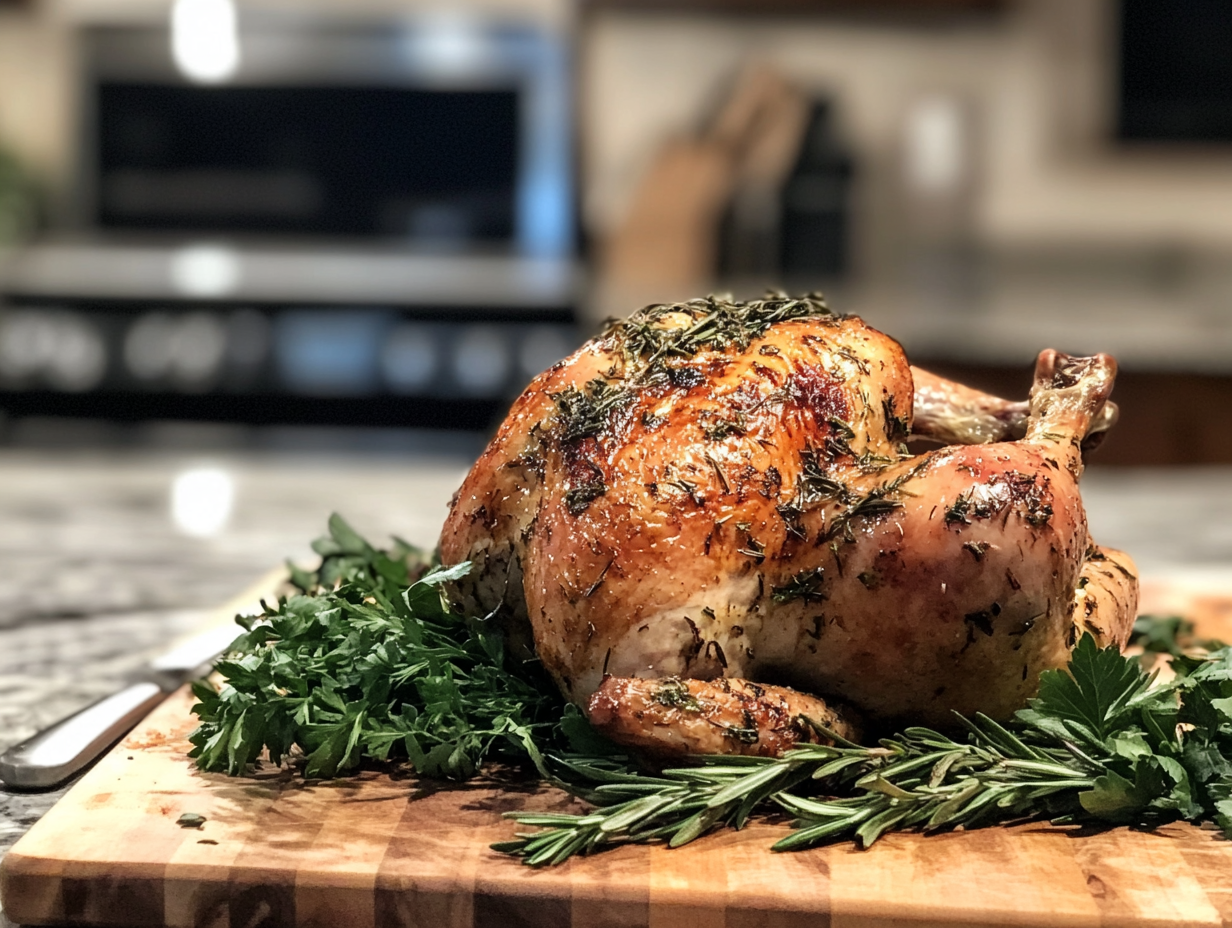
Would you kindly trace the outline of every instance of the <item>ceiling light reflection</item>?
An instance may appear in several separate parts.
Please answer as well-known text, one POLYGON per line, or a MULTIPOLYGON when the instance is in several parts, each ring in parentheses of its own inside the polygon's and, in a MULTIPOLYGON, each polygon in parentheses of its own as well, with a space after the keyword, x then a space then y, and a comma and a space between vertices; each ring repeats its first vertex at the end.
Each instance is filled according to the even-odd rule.
POLYGON ((171 14, 171 40, 173 57, 177 67, 187 79, 204 83, 222 82, 233 76, 238 69, 240 57, 236 10, 233 0, 175 0, 171 14))
POLYGON ((221 245, 200 244, 185 247, 175 252, 171 259, 170 268, 171 283, 177 291, 187 296, 198 297, 222 297, 230 294, 237 288, 241 274, 240 256, 232 249, 221 245))
POLYGON ((181 533, 194 537, 209 537, 217 535, 225 528, 231 515, 234 498, 234 481, 226 471, 216 468, 195 468, 183 472, 175 477, 171 490, 171 515, 173 523, 181 533))

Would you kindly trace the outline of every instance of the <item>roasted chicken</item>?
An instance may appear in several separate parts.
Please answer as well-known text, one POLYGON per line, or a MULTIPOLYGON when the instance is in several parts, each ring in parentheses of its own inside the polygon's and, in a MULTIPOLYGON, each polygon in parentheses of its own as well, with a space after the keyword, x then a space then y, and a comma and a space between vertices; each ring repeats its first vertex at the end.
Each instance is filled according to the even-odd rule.
POLYGON ((535 379, 518 400, 455 498, 440 541, 443 561, 476 565, 454 592, 466 609, 507 622, 512 637, 527 639, 566 697, 584 709, 593 725, 615 740, 650 752, 778 754, 802 740, 858 736, 862 721, 952 724, 954 711, 1004 718, 1026 703, 1044 669, 1062 667, 1081 634, 1123 647, 1136 611, 1137 584, 1129 557, 1091 544, 1078 487, 1084 448, 1115 420, 1113 359, 1040 353, 1029 403, 1010 403, 911 368, 899 344, 855 317, 833 315, 820 298, 773 297, 745 303, 714 299, 648 307, 602 334, 535 379), (915 456, 905 444, 913 435, 949 444, 915 456))

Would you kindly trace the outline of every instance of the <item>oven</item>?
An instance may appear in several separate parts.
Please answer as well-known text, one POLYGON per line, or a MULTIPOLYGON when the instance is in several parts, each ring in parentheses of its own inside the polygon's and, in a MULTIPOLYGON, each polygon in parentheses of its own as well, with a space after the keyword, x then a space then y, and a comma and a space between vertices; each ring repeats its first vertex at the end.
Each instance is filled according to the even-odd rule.
POLYGON ((96 26, 81 31, 81 116, 75 188, 54 233, 16 257, 6 277, 0 328, 0 402, 11 414, 220 419, 482 427, 530 377, 575 347, 578 285, 568 35, 554 25, 441 13, 376 22, 251 13, 238 18, 227 0, 178 0, 169 23, 96 26))

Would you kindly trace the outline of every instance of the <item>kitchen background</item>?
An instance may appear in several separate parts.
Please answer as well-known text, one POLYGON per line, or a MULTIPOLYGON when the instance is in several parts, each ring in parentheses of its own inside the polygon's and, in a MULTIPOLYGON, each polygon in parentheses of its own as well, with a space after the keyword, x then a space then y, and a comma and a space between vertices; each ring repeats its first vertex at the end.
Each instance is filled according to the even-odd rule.
POLYGON ((8 0, 0 6, 0 237, 18 243, 0 275, 0 402, 9 444, 104 434, 101 421, 179 420, 486 429, 529 376, 566 352, 605 319, 653 301, 725 290, 753 296, 769 285, 825 290, 838 309, 860 313, 899 337, 913 357, 993 389, 1021 395, 1039 346, 1115 353, 1125 370, 1117 392, 1126 416, 1101 458, 1115 464, 1229 462, 1232 440, 1213 413, 1231 398, 1232 66, 1225 54, 1232 16, 1214 1, 1164 7, 1141 0, 879 0, 875 2, 568 2, 516 0, 462 3, 180 0, 180 44, 165 0, 8 0))
MULTIPOLYGON (((836 310, 859 313, 900 340, 915 361, 1012 397, 1026 396, 1034 356, 1043 347, 1118 357, 1121 423, 1096 455, 1084 490, 1097 538, 1135 554, 1147 580, 1227 589, 1232 564, 1232 150, 1232 7, 1220 0, 648 0, 432 2, 370 0, 0 0, 0 566, 0 749, 115 684, 140 656, 285 557, 302 558, 332 509, 381 540, 394 532, 431 546, 451 493, 516 391, 613 316, 651 302, 722 291, 753 297, 769 286, 825 291, 836 310)), ((51 801, 0 793, 0 848, 51 801)))

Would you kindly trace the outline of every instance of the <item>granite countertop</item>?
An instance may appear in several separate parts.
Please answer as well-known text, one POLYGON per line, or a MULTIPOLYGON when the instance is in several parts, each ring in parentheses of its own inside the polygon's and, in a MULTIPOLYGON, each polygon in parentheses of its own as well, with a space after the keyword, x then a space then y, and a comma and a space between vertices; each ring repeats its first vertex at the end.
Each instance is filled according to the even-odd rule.
MULTIPOLYGON (((150 653, 200 623, 204 611, 227 600, 285 558, 311 561, 309 542, 322 532, 329 513, 337 510, 369 537, 384 541, 392 532, 423 546, 433 546, 447 505, 479 444, 437 448, 429 441, 417 452, 377 455, 350 453, 239 451, 212 454, 138 451, 0 451, 0 551, 6 583, 0 601, 0 750, 117 687, 150 653), (196 538, 177 528, 169 514, 171 493, 177 474, 205 467, 226 473, 235 491, 231 517, 216 534, 196 538)), ((1232 589, 1232 469, 1089 470, 1083 489, 1095 539, 1133 552, 1146 579, 1178 579, 1215 589, 1232 589)), ((0 791, 0 855, 64 792, 24 793, 0 791)))

